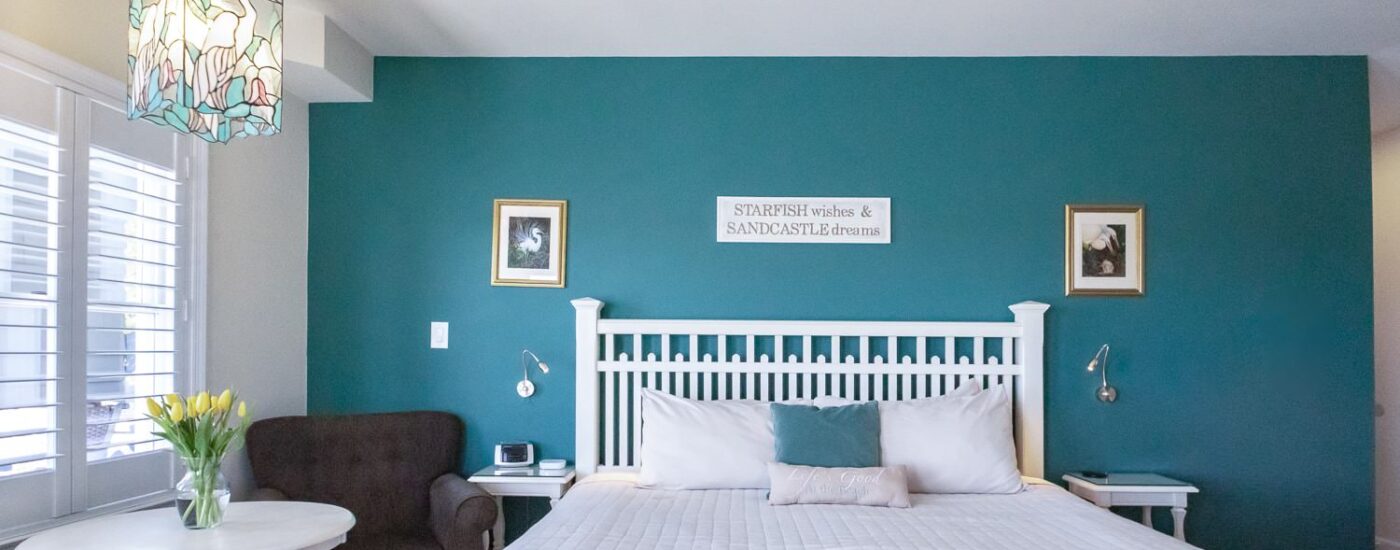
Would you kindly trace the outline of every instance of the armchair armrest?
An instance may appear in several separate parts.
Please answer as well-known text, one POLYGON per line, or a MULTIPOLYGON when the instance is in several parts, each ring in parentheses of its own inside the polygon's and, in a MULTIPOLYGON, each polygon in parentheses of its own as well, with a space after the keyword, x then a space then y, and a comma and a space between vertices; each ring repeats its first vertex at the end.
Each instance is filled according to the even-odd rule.
POLYGON ((455 474, 449 473, 436 478, 430 486, 430 528, 438 543, 446 550, 475 550, 481 547, 483 534, 491 529, 499 512, 494 498, 478 486, 455 474))
POLYGON ((286 501, 290 499, 286 494, 279 490, 274 488, 258 488, 249 493, 247 501, 286 501))

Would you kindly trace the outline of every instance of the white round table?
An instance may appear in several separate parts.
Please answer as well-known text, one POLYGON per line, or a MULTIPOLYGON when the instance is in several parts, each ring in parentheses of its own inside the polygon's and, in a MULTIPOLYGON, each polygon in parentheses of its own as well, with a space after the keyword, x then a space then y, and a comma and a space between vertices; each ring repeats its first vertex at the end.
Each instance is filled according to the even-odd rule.
POLYGON ((101 548, 111 550, 327 550, 343 543, 356 518, 349 511, 333 505, 302 502, 238 502, 229 504, 223 523, 215 529, 190 530, 183 527, 175 511, 169 507, 100 517, 63 526, 35 535, 19 545, 18 550, 69 550, 81 548, 101 548))

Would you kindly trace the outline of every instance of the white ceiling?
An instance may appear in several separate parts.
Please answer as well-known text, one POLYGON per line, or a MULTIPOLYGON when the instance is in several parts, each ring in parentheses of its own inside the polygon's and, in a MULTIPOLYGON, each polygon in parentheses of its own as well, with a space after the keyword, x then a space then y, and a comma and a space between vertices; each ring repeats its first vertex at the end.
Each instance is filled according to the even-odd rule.
MULTIPOLYGON (((301 0, 311 8, 325 13, 376 56, 957 56, 1373 54, 1400 47, 1400 0, 390 0, 301 0)), ((1393 53, 1372 62, 1390 75, 1400 75, 1400 56, 1393 53)), ((1400 123, 1400 107, 1393 117, 1386 125, 1400 123)))

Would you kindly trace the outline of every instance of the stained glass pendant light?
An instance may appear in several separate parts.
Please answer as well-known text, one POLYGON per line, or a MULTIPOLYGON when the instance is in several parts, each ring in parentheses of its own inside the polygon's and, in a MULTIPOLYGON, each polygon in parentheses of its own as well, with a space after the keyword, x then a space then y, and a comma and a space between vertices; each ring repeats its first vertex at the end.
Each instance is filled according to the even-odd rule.
POLYGON ((277 134, 281 125, 283 57, 283 0, 130 0, 128 116, 132 119, 142 118, 215 143, 225 143, 234 138, 277 134))

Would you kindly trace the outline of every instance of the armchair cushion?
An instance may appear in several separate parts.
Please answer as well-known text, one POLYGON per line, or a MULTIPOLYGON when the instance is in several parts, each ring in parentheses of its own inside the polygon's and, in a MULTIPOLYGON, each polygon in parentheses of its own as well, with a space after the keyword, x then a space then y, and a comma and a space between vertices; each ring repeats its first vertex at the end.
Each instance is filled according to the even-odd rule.
POLYGON ((430 490, 430 527, 435 537, 445 550, 463 550, 480 548, 482 541, 481 534, 491 528, 499 512, 493 497, 476 485, 455 474, 448 473, 435 479, 430 490))

